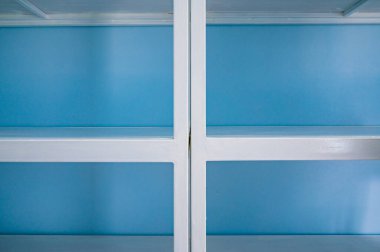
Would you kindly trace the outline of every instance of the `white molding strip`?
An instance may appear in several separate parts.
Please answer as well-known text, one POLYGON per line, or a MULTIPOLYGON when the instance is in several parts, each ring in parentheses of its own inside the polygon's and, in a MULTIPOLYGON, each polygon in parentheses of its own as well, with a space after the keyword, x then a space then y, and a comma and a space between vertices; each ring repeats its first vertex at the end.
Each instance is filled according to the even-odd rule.
POLYGON ((357 13, 350 16, 345 16, 341 13, 285 13, 287 12, 280 13, 258 12, 209 12, 207 15, 207 23, 210 24, 380 24, 380 13, 357 13))
POLYGON ((9 26, 118 26, 141 25, 173 25, 173 14, 169 13, 134 13, 122 14, 102 13, 97 14, 53 14, 49 15, 49 19, 40 19, 33 16, 21 15, 0 15, 0 26, 6 27, 9 26))
MULTIPOLYGON (((0 15, 0 26, 4 27, 11 26, 114 26, 155 25, 173 25, 173 13, 133 13, 123 14, 101 13, 98 14, 50 14, 48 19, 43 19, 30 15, 14 15, 4 14, 0 15)), ((207 15, 207 23, 210 24, 380 24, 380 13, 353 13, 349 16, 345 16, 341 13, 277 13, 255 12, 209 12, 207 15)))

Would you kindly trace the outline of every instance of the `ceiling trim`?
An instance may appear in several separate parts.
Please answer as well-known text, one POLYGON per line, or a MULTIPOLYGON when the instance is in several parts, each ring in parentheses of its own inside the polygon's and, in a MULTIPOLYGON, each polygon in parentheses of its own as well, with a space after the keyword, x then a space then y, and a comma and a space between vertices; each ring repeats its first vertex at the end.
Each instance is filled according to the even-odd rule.
POLYGON ((350 16, 345 16, 341 13, 303 13, 281 12, 209 12, 207 15, 207 22, 210 24, 380 24, 380 13, 357 13, 350 16))
MULTIPOLYGON (((104 14, 50 14, 48 19, 42 19, 32 15, 8 15, 4 14, 0 15, 0 26, 6 27, 9 26, 108 26, 165 25, 173 25, 173 14, 169 13, 141 13, 119 14, 104 14)), ((356 13, 349 16, 345 16, 341 13, 289 13, 283 12, 279 13, 259 12, 209 12, 207 15, 207 23, 210 24, 380 24, 380 13, 356 13)))
POLYGON ((31 16, 23 15, 0 15, 0 26, 70 26, 122 26, 145 25, 168 25, 173 23, 173 15, 168 13, 148 13, 114 14, 108 14, 105 13, 101 14, 50 14, 48 19, 42 19, 31 16))

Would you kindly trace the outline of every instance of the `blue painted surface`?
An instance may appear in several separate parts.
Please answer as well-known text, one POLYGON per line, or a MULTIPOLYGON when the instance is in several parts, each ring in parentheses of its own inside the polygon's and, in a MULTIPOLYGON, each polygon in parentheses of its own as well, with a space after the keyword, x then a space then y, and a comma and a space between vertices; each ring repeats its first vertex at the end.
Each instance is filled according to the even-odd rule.
POLYGON ((207 232, 211 234, 380 234, 380 161, 286 161, 268 162, 212 162, 207 165, 207 232))
POLYGON ((282 25, 259 25, 257 26, 208 26, 207 31, 207 124, 212 125, 380 125, 380 25, 374 25, 282 25))
MULTIPOLYGON (((380 125, 380 26, 212 26, 208 27, 208 125, 380 125)), ((172 29, 168 27, 77 27, 73 28, 0 28, 0 126, 172 126, 172 29)), ((208 171, 208 232, 227 234, 266 233, 380 233, 379 161, 359 161, 319 162, 276 162, 210 163, 208 171)), ((172 174, 171 165, 147 164, 0 164, 0 233, 149 234, 171 234, 173 229, 172 174)))
POLYGON ((111 164, 103 163, 96 164, 92 163, 0 163, 0 234, 141 234, 145 235, 154 234, 168 235, 173 233, 173 169, 172 164, 158 164, 115 163, 111 164))
POLYGON ((172 114, 173 100, 173 36, 172 27, 65 27, 55 28, 0 28, 0 126, 171 126, 173 118, 172 114))

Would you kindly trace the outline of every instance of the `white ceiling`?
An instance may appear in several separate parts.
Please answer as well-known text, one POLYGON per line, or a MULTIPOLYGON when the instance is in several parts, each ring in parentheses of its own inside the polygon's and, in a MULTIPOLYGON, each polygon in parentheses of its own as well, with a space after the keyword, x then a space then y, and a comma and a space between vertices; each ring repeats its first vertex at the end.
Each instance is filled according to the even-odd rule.
POLYGON ((371 13, 375 12, 380 13, 380 0, 372 0, 370 1, 369 1, 360 8, 360 11, 365 12, 371 13))
POLYGON ((0 0, 0 14, 11 14, 9 15, 16 14, 24 14, 22 15, 30 14, 30 12, 28 11, 18 3, 16 1, 12 0, 0 0))

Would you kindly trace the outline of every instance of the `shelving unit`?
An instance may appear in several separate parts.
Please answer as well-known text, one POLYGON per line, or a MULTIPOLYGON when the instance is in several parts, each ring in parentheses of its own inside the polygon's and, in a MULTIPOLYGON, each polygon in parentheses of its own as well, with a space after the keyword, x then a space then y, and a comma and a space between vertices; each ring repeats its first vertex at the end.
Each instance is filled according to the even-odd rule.
POLYGON ((189 102, 189 4, 188 0, 136 1, 65 1, 25 0, 6 0, 0 2, 0 26, 4 27, 13 26, 17 27, 42 26, 78 26, 173 25, 174 52, 173 105, 173 128, 130 128, 126 127, 80 128, 76 127, 72 128, 59 127, 45 128, 41 127, 27 128, 12 128, 6 127, 0 128, 0 162, 169 162, 174 164, 174 240, 169 237, 152 237, 62 236, 24 236, 0 235, 0 251, 7 251, 42 251, 120 251, 124 250, 143 251, 167 251, 184 252, 189 251, 189 236, 188 232, 189 220, 189 171, 188 164, 189 116, 188 112, 189 102))
POLYGON ((66 251, 160 251, 189 252, 205 252, 242 251, 261 251, 265 252, 280 251, 362 251, 371 252, 380 250, 380 237, 376 235, 339 235, 317 236, 311 235, 271 236, 210 236, 206 247, 206 162, 221 161, 326 160, 380 160, 380 126, 208 126, 206 118, 206 24, 240 25, 273 24, 380 24, 380 0, 335 0, 331 1, 279 0, 145 0, 106 1, 74 0, 61 1, 54 0, 2 0, 0 4, 0 27, 56 26, 117 26, 174 25, 174 43, 173 128, 159 127, 100 127, 96 128, 38 127, 30 128, 0 127, 0 162, 169 162, 174 164, 174 240, 170 237, 110 236, 0 235, 0 251, 49 251, 53 250, 66 251), (191 160, 191 186, 189 182, 189 155, 191 160), (189 212, 192 216, 190 224, 189 212))
POLYGON ((380 160, 380 134, 379 127, 356 126, 352 127, 341 126, 331 127, 326 126, 284 127, 273 126, 268 127, 258 126, 225 126, 208 127, 206 117, 206 23, 213 24, 373 24, 379 24, 379 1, 352 1, 348 0, 328 1, 300 1, 296 0, 278 1, 246 1, 242 0, 234 1, 192 0, 191 13, 192 17, 191 30, 191 77, 192 81, 191 96, 191 160, 192 178, 191 182, 192 246, 192 252, 206 252, 227 251, 338 251, 376 251, 380 249, 379 236, 237 236, 207 236, 206 229, 206 170, 207 162, 220 161, 295 160, 380 160))

